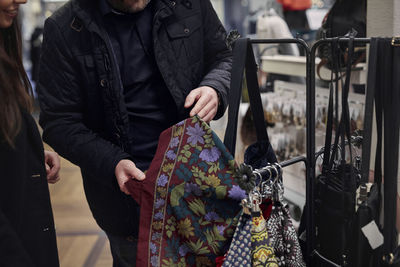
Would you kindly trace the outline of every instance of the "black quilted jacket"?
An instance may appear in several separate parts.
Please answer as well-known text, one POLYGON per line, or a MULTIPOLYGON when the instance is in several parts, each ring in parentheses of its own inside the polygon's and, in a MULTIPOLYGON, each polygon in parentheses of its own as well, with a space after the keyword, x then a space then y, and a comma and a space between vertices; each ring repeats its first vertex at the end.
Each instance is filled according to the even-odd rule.
MULTIPOLYGON (((80 167, 82 172, 86 196, 94 216, 100 226, 106 231, 116 234, 127 234, 135 232, 137 222, 135 206, 131 199, 119 191, 114 174, 115 165, 122 159, 130 157, 124 150, 127 144, 128 117, 124 103, 123 92, 115 58, 112 53, 110 42, 106 34, 97 10, 97 0, 72 0, 52 15, 45 23, 38 91, 41 108, 40 123, 44 130, 43 137, 58 153, 80 167)), ((231 52, 225 44, 226 33, 209 0, 152 0, 156 9, 153 28, 154 52, 158 66, 167 86, 177 105, 180 119, 188 117, 188 110, 184 110, 184 101, 190 90, 205 85, 210 86, 217 90, 222 101, 216 118, 221 117, 226 108, 231 66, 231 52)))

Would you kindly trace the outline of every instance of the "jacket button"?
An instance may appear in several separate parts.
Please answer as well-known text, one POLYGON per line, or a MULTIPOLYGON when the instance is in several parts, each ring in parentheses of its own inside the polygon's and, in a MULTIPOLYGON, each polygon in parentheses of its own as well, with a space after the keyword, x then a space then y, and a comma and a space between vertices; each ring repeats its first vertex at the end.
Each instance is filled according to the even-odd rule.
POLYGON ((114 134, 114 135, 116 139, 120 139, 120 135, 117 133, 114 134))
POLYGON ((174 2, 173 0, 170 4, 172 5, 170 6, 175 6, 176 4, 175 0, 174 2))
POLYGON ((107 86, 107 84, 108 84, 106 79, 102 79, 100 82, 101 87, 103 87, 103 88, 107 86))
POLYGON ((185 34, 187 34, 191 31, 187 28, 185 28, 184 31, 185 34))

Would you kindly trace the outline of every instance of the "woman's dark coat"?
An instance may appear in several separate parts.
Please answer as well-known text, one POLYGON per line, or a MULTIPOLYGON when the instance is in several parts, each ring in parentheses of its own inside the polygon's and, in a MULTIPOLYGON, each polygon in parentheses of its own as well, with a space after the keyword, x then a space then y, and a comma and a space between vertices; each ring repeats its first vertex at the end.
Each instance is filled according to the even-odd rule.
POLYGON ((15 140, 15 148, 12 148, 0 138, 0 267, 54 267, 59 266, 54 225, 44 163, 44 151, 41 139, 35 122, 29 114, 23 114, 22 128, 15 140))

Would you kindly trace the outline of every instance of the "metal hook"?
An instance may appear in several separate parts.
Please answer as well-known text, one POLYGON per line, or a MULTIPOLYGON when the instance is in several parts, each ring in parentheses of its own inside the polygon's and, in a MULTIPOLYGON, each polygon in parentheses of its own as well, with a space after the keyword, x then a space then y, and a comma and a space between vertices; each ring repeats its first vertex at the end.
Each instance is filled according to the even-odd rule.
POLYGON ((272 165, 272 167, 275 171, 276 175, 277 176, 273 178, 276 178, 274 180, 274 184, 276 181, 276 180, 279 176, 279 172, 276 166, 274 165, 276 164, 272 165))
POLYGON ((278 177, 276 178, 278 178, 280 182, 282 182, 283 168, 277 161, 276 163, 274 163, 278 168, 279 172, 278 177))

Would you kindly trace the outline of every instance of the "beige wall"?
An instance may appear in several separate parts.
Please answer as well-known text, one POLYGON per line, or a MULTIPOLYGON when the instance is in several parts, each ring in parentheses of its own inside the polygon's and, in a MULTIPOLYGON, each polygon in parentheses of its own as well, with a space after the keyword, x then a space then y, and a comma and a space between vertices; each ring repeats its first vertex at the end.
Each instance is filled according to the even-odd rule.
POLYGON ((400 0, 367 0, 367 35, 370 37, 374 36, 387 37, 396 36, 400 36, 400 0))

